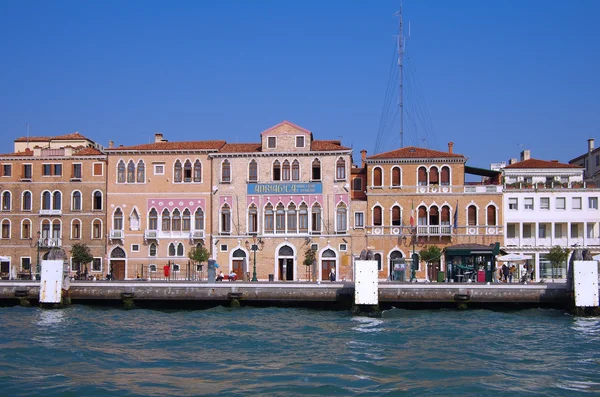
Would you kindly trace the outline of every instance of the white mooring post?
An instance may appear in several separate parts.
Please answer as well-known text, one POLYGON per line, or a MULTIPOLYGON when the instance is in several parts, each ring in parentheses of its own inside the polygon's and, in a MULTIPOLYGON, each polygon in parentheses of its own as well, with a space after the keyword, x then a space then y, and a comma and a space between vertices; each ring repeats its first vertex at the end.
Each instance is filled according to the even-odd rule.
POLYGON ((354 275, 355 285, 355 305, 378 305, 378 262, 374 260, 355 260, 355 267, 354 275))
POLYGON ((39 303, 61 303, 62 293, 63 271, 63 259, 59 260, 42 260, 41 265, 41 276, 39 294, 39 303))
POLYGON ((573 289, 575 302, 574 303, 576 308, 595 307, 599 307, 598 284, 598 266, 596 261, 591 261, 575 260, 573 263, 573 289))

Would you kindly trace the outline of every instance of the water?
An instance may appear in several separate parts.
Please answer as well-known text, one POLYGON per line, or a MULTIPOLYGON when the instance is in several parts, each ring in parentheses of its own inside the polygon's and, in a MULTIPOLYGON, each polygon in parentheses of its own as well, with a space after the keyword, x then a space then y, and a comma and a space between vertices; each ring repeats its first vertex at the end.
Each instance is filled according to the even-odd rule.
POLYGON ((557 310, 535 309, 512 312, 436 310, 429 311, 389 310, 380 318, 356 317, 347 312, 280 308, 219 308, 191 311, 122 310, 74 305, 60 310, 14 307, 0 309, 0 396, 178 396, 199 395, 222 396, 361 396, 432 395, 449 396, 512 395, 539 395, 558 396, 600 393, 600 318, 576 318, 557 310))

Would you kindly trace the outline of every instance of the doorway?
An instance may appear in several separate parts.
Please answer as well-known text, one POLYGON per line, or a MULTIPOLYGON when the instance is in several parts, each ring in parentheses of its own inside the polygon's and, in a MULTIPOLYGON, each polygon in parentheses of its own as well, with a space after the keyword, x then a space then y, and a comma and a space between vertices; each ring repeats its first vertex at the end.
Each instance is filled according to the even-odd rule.
MULTIPOLYGON (((327 249, 322 253, 321 258, 322 258, 321 263, 321 280, 329 280, 329 275, 332 269, 336 270, 336 253, 331 249, 327 249)), ((337 271, 336 274, 337 277, 337 271)))
POLYGON ((237 274, 238 280, 248 281, 248 276, 247 272, 248 272, 246 264, 246 254, 242 249, 238 249, 233 252, 232 265, 232 270, 237 274))
POLYGON ((294 281, 294 252, 291 246, 285 245, 278 250, 278 280, 283 281, 294 281))
POLYGON ((113 279, 114 280, 124 280, 125 278, 125 260, 111 260, 110 266, 113 279))

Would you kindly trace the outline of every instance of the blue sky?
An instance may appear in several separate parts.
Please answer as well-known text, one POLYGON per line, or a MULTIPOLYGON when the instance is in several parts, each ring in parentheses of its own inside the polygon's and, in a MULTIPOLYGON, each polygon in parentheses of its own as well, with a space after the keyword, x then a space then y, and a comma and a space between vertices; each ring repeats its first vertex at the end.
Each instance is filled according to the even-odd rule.
MULTIPOLYGON (((386 96, 393 59, 399 1, 318 1, 314 0, 194 1, 1 1, 0 8, 0 153, 11 152, 13 139, 26 135, 25 121, 30 125, 30 135, 57 135, 77 131, 106 146, 111 139, 123 146, 150 142, 157 131, 170 140, 224 139, 230 142, 257 142, 261 131, 285 119, 311 130, 317 139, 337 139, 354 148, 356 163, 363 148, 373 155, 379 139, 381 151, 399 148, 396 90, 386 96)), ((454 152, 467 155, 469 165, 487 168, 489 163, 517 157, 523 148, 530 149, 534 158, 568 160, 585 152, 588 138, 597 138, 600 122, 600 2, 595 0, 562 1, 514 0, 458 1, 404 0, 404 22, 412 28, 407 44, 405 105, 410 115, 405 117, 404 143, 446 151, 449 140, 454 142, 454 152)))

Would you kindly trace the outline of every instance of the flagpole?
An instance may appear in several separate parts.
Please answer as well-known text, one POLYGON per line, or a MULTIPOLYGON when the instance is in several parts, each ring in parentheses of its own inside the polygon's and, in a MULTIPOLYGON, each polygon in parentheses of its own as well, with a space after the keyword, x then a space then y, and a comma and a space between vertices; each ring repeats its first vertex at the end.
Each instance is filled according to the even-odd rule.
POLYGON ((416 256, 415 249, 417 234, 417 225, 414 218, 414 200, 411 200, 411 209, 412 207, 411 214, 411 226, 413 227, 412 234, 413 245, 412 250, 411 260, 412 264, 411 269, 411 277, 410 282, 416 281, 416 256))

